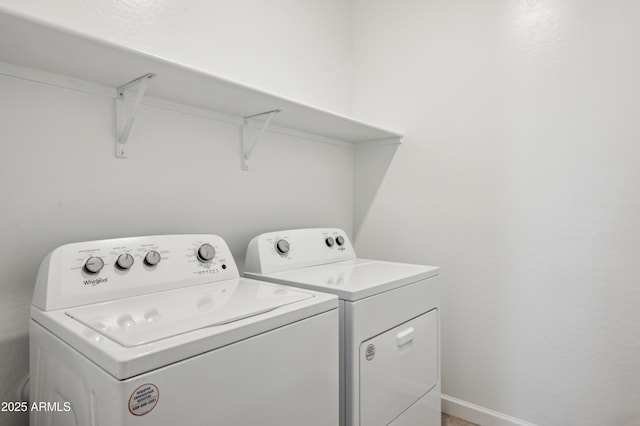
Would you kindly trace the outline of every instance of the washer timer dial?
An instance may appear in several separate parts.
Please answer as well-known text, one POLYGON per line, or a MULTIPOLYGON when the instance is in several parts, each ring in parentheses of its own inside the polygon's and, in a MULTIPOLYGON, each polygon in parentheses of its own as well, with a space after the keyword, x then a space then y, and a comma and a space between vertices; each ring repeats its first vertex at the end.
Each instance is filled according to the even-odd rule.
POLYGON ((205 243, 200 246, 197 251, 197 257, 199 261, 204 262, 210 262, 215 256, 215 250, 213 246, 211 244, 205 243))
POLYGON ((281 255, 285 255, 289 252, 290 248, 289 244, 286 240, 282 239, 281 239, 276 242, 275 247, 277 252, 281 255))

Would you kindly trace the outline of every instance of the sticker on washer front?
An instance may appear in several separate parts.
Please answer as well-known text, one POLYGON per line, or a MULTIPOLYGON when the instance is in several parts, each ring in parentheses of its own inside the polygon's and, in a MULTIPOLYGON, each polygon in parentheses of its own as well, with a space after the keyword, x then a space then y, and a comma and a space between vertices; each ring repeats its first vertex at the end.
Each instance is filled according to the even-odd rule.
POLYGON ((365 354, 366 359, 369 361, 373 360, 373 359, 375 356, 375 345, 373 344, 369 344, 366 349, 365 354))
POLYGON ((129 399, 129 412, 133 415, 138 416, 142 416, 147 414, 154 409, 159 399, 159 390, 157 386, 148 382, 136 388, 132 393, 129 399))

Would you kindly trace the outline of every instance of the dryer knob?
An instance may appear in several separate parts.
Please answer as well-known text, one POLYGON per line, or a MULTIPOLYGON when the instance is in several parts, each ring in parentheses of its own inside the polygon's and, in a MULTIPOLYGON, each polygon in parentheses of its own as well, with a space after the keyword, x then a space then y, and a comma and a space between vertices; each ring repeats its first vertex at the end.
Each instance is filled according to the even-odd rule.
POLYGON ((130 254, 127 253, 119 255, 116 261, 116 265, 121 269, 127 270, 128 269, 132 266, 134 262, 134 257, 130 254))
POLYGON ((210 262, 215 256, 215 250, 213 246, 207 243, 205 243, 200 246, 197 251, 197 258, 202 262, 210 262))
POLYGON ((94 274, 99 273, 102 269, 104 266, 104 261, 99 257, 91 257, 85 262, 84 269, 88 272, 94 274))
POLYGON ((290 249, 289 243, 285 240, 281 239, 277 241, 275 246, 276 250, 279 254, 284 255, 288 253, 290 249))
POLYGON ((329 247, 330 247, 334 246, 335 242, 334 238, 332 237, 327 237, 325 240, 326 245, 329 247))
POLYGON ((155 251, 150 251, 145 255, 144 259, 144 263, 149 266, 154 266, 158 264, 161 260, 161 256, 160 253, 154 250, 155 251))
POLYGON ((337 242, 338 246, 342 246, 345 242, 345 241, 344 237, 340 236, 339 235, 336 239, 336 244, 337 242))

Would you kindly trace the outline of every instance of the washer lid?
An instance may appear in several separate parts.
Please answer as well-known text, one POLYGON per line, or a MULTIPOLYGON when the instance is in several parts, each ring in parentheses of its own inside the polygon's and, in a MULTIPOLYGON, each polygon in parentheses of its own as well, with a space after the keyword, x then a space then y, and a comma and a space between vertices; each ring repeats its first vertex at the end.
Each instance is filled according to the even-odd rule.
POLYGON ((309 289, 336 294, 340 299, 354 301, 437 275, 439 271, 438 267, 362 259, 351 260, 263 275, 250 273, 244 273, 248 277, 262 279, 283 284, 288 284, 309 289))
POLYGON ((315 297, 310 293, 251 280, 229 280, 202 286, 190 287, 79 307, 66 310, 65 315, 125 347, 134 347, 161 340, 203 328, 219 326, 274 310, 279 307, 315 297))

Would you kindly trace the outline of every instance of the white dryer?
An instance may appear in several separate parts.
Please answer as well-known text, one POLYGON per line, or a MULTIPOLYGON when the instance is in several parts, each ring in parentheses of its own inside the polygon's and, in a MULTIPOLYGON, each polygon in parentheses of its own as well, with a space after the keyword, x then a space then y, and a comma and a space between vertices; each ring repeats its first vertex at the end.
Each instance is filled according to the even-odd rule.
POLYGON ((36 283, 30 320, 31 425, 97 426, 190 425, 259 425, 338 425, 338 300, 336 296, 239 277, 237 267, 225 241, 216 235, 173 235, 115 239, 71 244, 54 249, 42 262, 36 283))
POLYGON ((435 267, 362 259, 358 259, 345 232, 338 229, 299 229, 262 234, 252 239, 248 246, 245 265, 247 277, 338 295, 340 299, 340 361, 341 425, 356 426, 392 425, 397 426, 440 426, 439 299, 439 268, 435 267))

